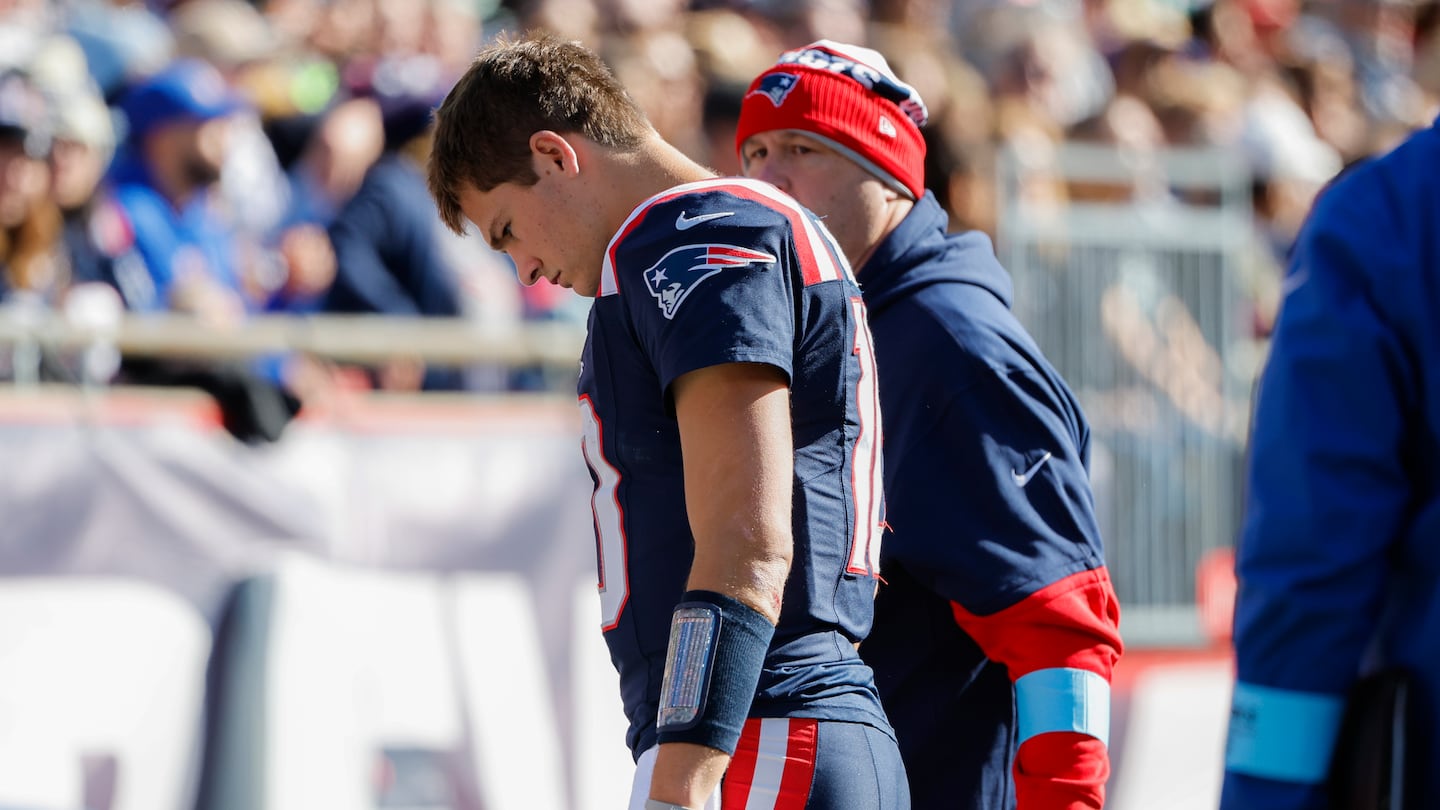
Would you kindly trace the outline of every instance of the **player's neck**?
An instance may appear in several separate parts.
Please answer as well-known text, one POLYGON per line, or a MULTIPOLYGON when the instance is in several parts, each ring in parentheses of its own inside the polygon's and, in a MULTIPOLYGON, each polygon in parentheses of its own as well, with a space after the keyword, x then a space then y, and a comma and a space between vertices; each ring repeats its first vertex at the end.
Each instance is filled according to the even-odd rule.
POLYGON ((610 171, 616 197, 627 202, 630 210, 651 197, 675 186, 711 178, 716 176, 713 172, 692 160, 657 134, 632 150, 612 153, 610 171))

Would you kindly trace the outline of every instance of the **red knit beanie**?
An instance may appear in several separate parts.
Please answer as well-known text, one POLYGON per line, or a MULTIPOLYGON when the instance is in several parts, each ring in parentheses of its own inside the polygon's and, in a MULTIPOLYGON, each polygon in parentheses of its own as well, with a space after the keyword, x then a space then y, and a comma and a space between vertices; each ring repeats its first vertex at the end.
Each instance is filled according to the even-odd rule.
POLYGON ((872 49, 821 40, 781 55, 776 65, 754 79, 743 99, 736 135, 737 153, 750 135, 773 130, 798 130, 827 142, 896 188, 916 199, 923 195, 925 144, 919 128, 928 121, 928 112, 918 93, 896 77, 883 56, 872 49))

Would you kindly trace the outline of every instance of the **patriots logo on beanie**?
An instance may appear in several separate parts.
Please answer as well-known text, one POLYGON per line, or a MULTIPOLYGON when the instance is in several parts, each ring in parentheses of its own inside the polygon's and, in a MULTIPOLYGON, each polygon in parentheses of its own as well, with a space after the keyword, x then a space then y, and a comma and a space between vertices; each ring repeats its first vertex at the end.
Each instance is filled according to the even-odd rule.
POLYGON ((928 122, 928 109, 916 90, 895 76, 884 57, 874 50, 825 40, 821 40, 804 48, 786 52, 780 56, 777 66, 790 64, 808 67, 847 77, 871 92, 894 103, 920 128, 928 122))
POLYGON ((785 98, 796 85, 798 81, 798 77, 792 74, 782 73, 770 73, 761 77, 754 89, 750 90, 747 96, 758 94, 768 98, 777 108, 783 103, 785 98))
POLYGON ((820 140, 912 200, 924 195, 924 159, 926 148, 920 128, 928 122, 928 110, 918 91, 897 77, 882 54, 871 49, 821 39, 810 45, 781 54, 776 64, 756 77, 743 99, 734 142, 739 153, 748 137, 767 131, 798 131, 820 140))

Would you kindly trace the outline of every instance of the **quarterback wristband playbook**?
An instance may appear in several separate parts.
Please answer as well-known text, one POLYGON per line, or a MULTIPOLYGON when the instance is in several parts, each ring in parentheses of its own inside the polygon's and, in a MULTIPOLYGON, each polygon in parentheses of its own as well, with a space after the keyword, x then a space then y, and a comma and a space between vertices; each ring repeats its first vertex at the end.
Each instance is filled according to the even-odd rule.
POLYGON ((766 617, 742 602, 714 591, 688 591, 673 612, 657 725, 659 743, 683 742, 701 744, 733 755, 751 706, 765 657, 775 629, 766 617))

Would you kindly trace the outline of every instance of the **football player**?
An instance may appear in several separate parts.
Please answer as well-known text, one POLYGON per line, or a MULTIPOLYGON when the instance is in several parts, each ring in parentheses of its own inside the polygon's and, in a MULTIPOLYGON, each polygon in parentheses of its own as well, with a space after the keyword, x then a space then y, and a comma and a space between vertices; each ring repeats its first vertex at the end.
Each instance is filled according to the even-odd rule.
POLYGON ((514 261, 521 282, 557 284, 593 298, 578 387, 584 454, 591 471, 603 628, 619 678, 638 775, 632 808, 908 808, 904 770, 869 669, 854 650, 871 625, 881 522, 881 438, 872 350, 862 299, 843 255, 818 221, 768 183, 717 178, 660 137, 593 51, 542 34, 501 41, 482 52, 439 108, 428 180, 442 220, 459 233, 465 220, 514 261))

